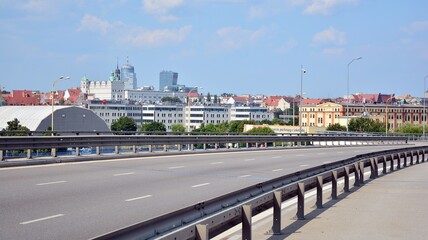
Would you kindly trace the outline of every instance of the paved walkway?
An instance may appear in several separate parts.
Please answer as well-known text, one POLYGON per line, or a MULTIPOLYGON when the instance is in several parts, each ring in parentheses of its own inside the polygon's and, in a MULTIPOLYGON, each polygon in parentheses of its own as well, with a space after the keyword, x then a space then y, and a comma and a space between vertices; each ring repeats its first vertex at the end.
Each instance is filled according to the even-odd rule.
MULTIPOLYGON (((369 240, 388 239, 428 239, 428 163, 422 163, 382 176, 374 180, 369 180, 361 187, 351 189, 351 193, 341 193, 338 200, 328 199, 329 191, 323 193, 326 197, 323 210, 310 207, 315 205, 315 200, 313 196, 305 202, 306 220, 293 220, 296 211, 295 204, 283 208, 282 228, 283 235, 270 235, 265 233, 271 228, 272 223, 271 216, 258 221, 253 221, 253 240, 265 239, 276 240, 280 239, 303 240, 326 239, 344 239, 348 240, 359 239, 369 240)), ((219 239, 240 239, 240 231, 234 233, 219 239)))

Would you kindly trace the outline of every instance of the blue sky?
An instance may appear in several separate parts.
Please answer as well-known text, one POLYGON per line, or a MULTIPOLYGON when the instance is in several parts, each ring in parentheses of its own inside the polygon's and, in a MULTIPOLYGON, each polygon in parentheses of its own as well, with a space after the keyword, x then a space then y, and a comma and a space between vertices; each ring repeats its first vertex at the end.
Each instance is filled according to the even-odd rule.
POLYGON ((428 1, 423 0, 247 0, 29 0, 0 0, 0 32, 1 36, 0 55, 1 84, 6 90, 23 89, 49 91, 54 80, 61 75, 72 77, 55 85, 58 89, 80 86, 80 79, 85 75, 91 80, 106 80, 115 67, 118 56, 120 65, 124 65, 127 56, 137 72, 138 87, 152 85, 158 87, 159 71, 170 70, 179 72, 179 83, 191 86, 203 86, 203 93, 220 94, 227 91, 242 94, 294 95, 300 91, 300 65, 307 71, 303 78, 303 91, 306 97, 337 97, 346 95, 347 81, 347 65, 353 58, 364 57, 350 65, 350 92, 410 94, 414 96, 423 96, 424 76, 428 75, 428 1))

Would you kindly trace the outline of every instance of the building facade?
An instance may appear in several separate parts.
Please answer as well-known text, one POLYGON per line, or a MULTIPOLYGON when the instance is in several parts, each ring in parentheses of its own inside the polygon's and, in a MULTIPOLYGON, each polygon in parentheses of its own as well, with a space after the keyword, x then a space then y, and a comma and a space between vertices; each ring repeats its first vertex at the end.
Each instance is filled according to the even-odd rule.
POLYGON ((121 67, 121 71, 120 73, 121 79, 124 83, 124 89, 137 89, 137 79, 136 74, 134 71, 134 66, 130 65, 128 60, 127 58, 127 63, 123 66, 121 67))
POLYGON ((159 91, 163 91, 167 89, 177 85, 178 79, 178 73, 171 71, 161 71, 159 75, 159 91))

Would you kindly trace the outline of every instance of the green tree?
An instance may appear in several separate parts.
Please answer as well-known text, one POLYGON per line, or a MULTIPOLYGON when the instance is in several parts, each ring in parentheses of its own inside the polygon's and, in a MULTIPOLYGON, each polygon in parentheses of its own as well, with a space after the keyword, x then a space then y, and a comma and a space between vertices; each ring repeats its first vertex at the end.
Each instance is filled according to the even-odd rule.
POLYGON ((273 122, 267 119, 262 119, 264 120, 260 121, 260 124, 264 124, 271 125, 272 123, 273 122))
POLYGON ((160 122, 149 122, 151 123, 146 123, 142 125, 140 130, 143 131, 160 132, 165 132, 166 130, 166 128, 164 124, 160 122))
POLYGON ((115 119, 111 125, 111 130, 114 131, 135 131, 137 130, 137 126, 134 120, 134 119, 131 118, 126 116, 122 116, 116 120, 115 119))
POLYGON ((7 136, 26 136, 28 135, 27 132, 30 131, 26 126, 22 126, 17 118, 15 118, 11 121, 8 121, 7 123, 7 127, 2 129, 4 130, 2 131, 22 131, 22 133, 19 132, 15 133, 9 133, 4 135, 7 136))
POLYGON ((213 102, 214 104, 218 104, 219 102, 218 96, 216 95, 214 95, 214 99, 213 102))
POLYGON ((207 96, 207 102, 211 102, 212 98, 211 100, 211 95, 208 91, 207 96))
POLYGON ((348 126, 349 130, 349 131, 360 132, 385 132, 385 127, 383 123, 377 122, 370 118, 362 117, 358 118, 355 118, 350 121, 348 126))
POLYGON ((326 128, 327 131, 346 131, 346 126, 343 126, 338 123, 334 123, 336 124, 331 125, 326 128))
POLYGON ((176 103, 180 103, 182 102, 179 98, 175 96, 176 97, 168 97, 170 96, 161 98, 161 102, 167 102, 176 103))
POLYGON ((282 120, 278 118, 275 118, 271 121, 272 125, 286 125, 286 123, 282 120))
POLYGON ((255 121, 253 120, 244 120, 240 121, 231 121, 229 124, 229 132, 237 132, 242 133, 244 128, 244 125, 247 124, 255 124, 255 121))
POLYGON ((181 124, 174 124, 172 125, 171 126, 172 132, 184 132, 186 131, 185 127, 181 124))
POLYGON ((402 133, 413 133, 422 134, 423 132, 423 127, 422 125, 406 123, 404 124, 403 124, 399 127, 395 129, 395 132, 402 133))
POLYGON ((249 133, 263 133, 267 134, 268 133, 275 133, 271 128, 267 127, 256 127, 258 128, 253 128, 250 130, 246 132, 249 133))

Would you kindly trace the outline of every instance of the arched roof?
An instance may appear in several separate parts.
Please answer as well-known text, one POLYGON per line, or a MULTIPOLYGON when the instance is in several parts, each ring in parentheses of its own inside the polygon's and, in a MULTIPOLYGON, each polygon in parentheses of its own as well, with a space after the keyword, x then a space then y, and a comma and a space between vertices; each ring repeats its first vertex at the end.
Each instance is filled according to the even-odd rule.
MULTIPOLYGON (((107 124, 91 110, 85 108, 73 106, 54 106, 54 130, 61 131, 59 130, 68 131, 109 131, 107 124)), ((25 126, 32 131, 45 131, 51 124, 52 106, 0 106, 0 130, 7 127, 7 122, 11 121, 16 118, 17 118, 22 126, 25 126)))

